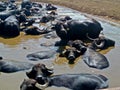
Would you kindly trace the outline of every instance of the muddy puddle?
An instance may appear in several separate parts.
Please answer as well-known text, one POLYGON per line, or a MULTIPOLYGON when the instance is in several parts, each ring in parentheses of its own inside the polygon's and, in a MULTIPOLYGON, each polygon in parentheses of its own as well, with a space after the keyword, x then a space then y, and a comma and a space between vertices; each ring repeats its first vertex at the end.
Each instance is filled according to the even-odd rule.
MULTIPOLYGON (((119 81, 120 73, 120 69, 119 71, 120 65, 119 66, 120 62, 120 28, 119 26, 115 26, 108 23, 104 21, 100 21, 104 29, 104 34, 105 32, 106 37, 110 38, 116 41, 116 43, 115 47, 107 49, 108 50, 101 51, 108 59, 110 63, 110 67, 106 69, 102 70, 98 70, 96 69, 90 68, 84 63, 80 57, 75 61, 75 64, 68 64, 68 62, 65 58, 61 58, 57 57, 57 56, 50 59, 35 61, 29 61, 26 57, 27 54, 35 52, 42 50, 50 50, 57 49, 57 47, 44 47, 40 46, 41 43, 45 43, 49 42, 50 43, 54 43, 57 41, 59 41, 59 38, 55 39, 46 39, 41 37, 43 36, 36 36, 26 35, 23 33, 20 34, 20 36, 14 38, 6 39, 0 37, 0 56, 7 60, 13 60, 29 62, 34 63, 38 63, 38 62, 46 64, 48 67, 54 65, 54 74, 73 73, 81 73, 85 72, 90 73, 97 73, 105 75, 109 80, 109 87, 116 87, 120 86, 120 79, 119 81)), ((0 71, 0 90, 19 90, 20 85, 24 78, 27 78, 25 74, 26 71, 19 71, 21 72, 7 74, 5 73, 1 73, 0 71)), ((66 15, 70 15, 73 19, 80 19, 80 20, 88 18, 81 13, 77 11, 64 7, 62 7, 58 6, 58 14, 62 16, 66 15)), ((65 88, 52 87, 45 89, 48 90, 69 90, 65 88)))

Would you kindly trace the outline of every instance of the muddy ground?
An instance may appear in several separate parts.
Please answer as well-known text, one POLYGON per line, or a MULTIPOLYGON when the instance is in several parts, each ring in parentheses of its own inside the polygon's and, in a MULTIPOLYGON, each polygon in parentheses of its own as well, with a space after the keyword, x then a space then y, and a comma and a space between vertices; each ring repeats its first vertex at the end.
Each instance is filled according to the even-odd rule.
MULTIPOLYGON (((46 49, 52 50, 50 49, 57 49, 54 47, 41 47, 40 45, 41 43, 50 42, 54 42, 60 40, 58 39, 60 38, 48 40, 50 39, 40 38, 43 36, 36 36, 26 35, 23 33, 21 33, 21 35, 15 38, 5 39, 1 37, 0 38, 0 55, 3 56, 4 59, 9 60, 24 61, 34 63, 38 63, 38 62, 46 64, 48 67, 53 65, 54 67, 54 74, 73 73, 82 73, 84 72, 101 74, 105 75, 109 80, 109 87, 119 87, 120 85, 120 79, 119 81, 120 72, 119 68, 120 68, 119 64, 120 62, 120 47, 120 27, 112 25, 104 21, 100 21, 104 29, 104 34, 105 32, 106 37, 110 38, 116 41, 116 46, 102 51, 100 52, 105 55, 108 59, 110 63, 110 67, 103 70, 99 70, 88 67, 82 60, 81 57, 77 58, 77 59, 75 62, 75 64, 68 64, 68 60, 64 58, 60 58, 57 56, 50 59, 37 61, 29 61, 26 57, 26 55, 30 53, 35 52, 46 49), (23 48, 25 47, 26 49, 23 48)), ((26 71, 22 71, 20 72, 7 74, 5 73, 0 73, 0 90, 19 90, 20 85, 24 78, 27 78, 25 74, 26 71)), ((59 7, 59 13, 61 16, 68 15, 72 16, 75 19, 86 19, 86 17, 84 15, 84 14, 74 10, 66 8, 67 7, 59 7)), ((64 88, 50 87, 52 88, 48 88, 45 90, 69 90, 64 88)))

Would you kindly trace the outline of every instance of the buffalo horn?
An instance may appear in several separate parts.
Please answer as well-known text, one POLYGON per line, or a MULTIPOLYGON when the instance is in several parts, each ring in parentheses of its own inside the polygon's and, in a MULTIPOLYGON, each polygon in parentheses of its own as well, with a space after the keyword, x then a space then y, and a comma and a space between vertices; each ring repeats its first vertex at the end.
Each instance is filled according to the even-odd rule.
POLYGON ((43 85, 42 85, 38 83, 35 84, 35 86, 41 90, 43 90, 48 87, 49 82, 47 82, 43 85))
POLYGON ((86 36, 87 38, 93 41, 98 39, 99 38, 94 39, 90 37, 89 36, 87 32, 86 36))
POLYGON ((49 67, 45 67, 49 70, 53 70, 54 68, 54 66, 50 66, 52 67, 47 68, 49 67))
POLYGON ((104 47, 105 43, 105 41, 103 41, 99 44, 96 43, 96 41, 95 41, 95 45, 99 48, 100 48, 104 47))

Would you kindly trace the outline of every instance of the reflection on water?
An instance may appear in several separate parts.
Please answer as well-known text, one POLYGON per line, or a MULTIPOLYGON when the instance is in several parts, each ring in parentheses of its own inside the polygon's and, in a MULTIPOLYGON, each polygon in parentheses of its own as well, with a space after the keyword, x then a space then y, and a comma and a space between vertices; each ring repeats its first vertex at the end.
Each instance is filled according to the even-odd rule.
MULTIPOLYGON (((60 39, 47 39, 41 37, 43 36, 36 36, 26 35, 23 33, 20 34, 20 36, 14 38, 6 39, 0 37, 0 56, 3 56, 3 58, 11 60, 25 61, 28 62, 36 63, 40 62, 46 64, 47 66, 51 66, 54 65, 54 74, 73 73, 81 73, 85 72, 92 73, 99 73, 104 75, 109 78, 109 82, 110 87, 115 87, 120 86, 120 80, 118 80, 118 79, 120 75, 120 70, 116 70, 120 68, 119 64, 120 62, 119 58, 120 56, 120 47, 119 49, 120 43, 120 27, 113 26, 105 22, 100 21, 104 29, 104 34, 105 32, 106 37, 110 38, 116 41, 116 46, 105 50, 104 51, 100 51, 100 53, 104 54, 108 59, 110 63, 110 67, 106 69, 102 70, 98 70, 96 69, 90 68, 82 61, 81 57, 77 58, 77 59, 74 64, 68 64, 68 60, 65 58, 59 58, 58 56, 53 59, 49 60, 44 60, 33 62, 28 60, 26 57, 27 54, 35 52, 42 50, 49 49, 57 49, 54 47, 43 47, 39 45, 42 43, 52 43, 59 40, 60 39)), ((10 74, 0 73, 0 90, 19 90, 19 87, 24 78, 27 78, 25 74, 26 71, 21 71, 23 72, 19 72, 10 74)), ((69 15, 74 19, 86 19, 86 17, 82 14, 77 11, 67 8, 61 7, 59 6, 58 12, 60 16, 69 15)), ((52 88, 48 88, 45 90, 69 90, 64 88, 50 87, 52 88)))
POLYGON ((21 32, 20 35, 14 38, 8 38, 6 39, 2 37, 0 37, 0 44, 9 45, 7 46, 15 47, 20 44, 26 42, 27 40, 34 39, 39 39, 41 37, 39 36, 38 36, 24 35, 26 34, 21 32))

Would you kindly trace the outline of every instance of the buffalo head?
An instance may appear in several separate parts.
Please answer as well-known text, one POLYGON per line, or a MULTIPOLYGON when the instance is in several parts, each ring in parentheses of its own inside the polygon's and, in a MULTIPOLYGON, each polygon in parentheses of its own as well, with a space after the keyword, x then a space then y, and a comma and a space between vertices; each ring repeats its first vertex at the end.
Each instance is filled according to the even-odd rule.
POLYGON ((74 60, 78 57, 79 57, 81 52, 75 48, 74 47, 70 47, 66 49, 59 55, 62 57, 66 57, 69 61, 69 63, 74 63, 74 60))
POLYGON ((61 40, 67 40, 68 39, 67 36, 67 26, 62 22, 57 22, 53 28, 56 32, 57 36, 60 37, 61 40))
MULTIPOLYGON (((43 64, 39 63, 33 66, 31 71, 30 72, 26 72, 26 74, 29 78, 38 80, 42 81, 46 79, 43 77, 45 77, 49 76, 53 74, 53 69, 49 69, 43 64)), ((40 83, 43 84, 44 84, 44 82, 40 83)))
POLYGON ((82 42, 84 41, 79 40, 75 40, 73 41, 69 41, 68 44, 69 46, 74 47, 82 53, 79 54, 83 55, 81 54, 85 54, 84 53, 87 49, 86 45, 82 42))
POLYGON ((46 10, 57 10, 57 8, 51 4, 49 3, 50 4, 46 4, 46 10))

